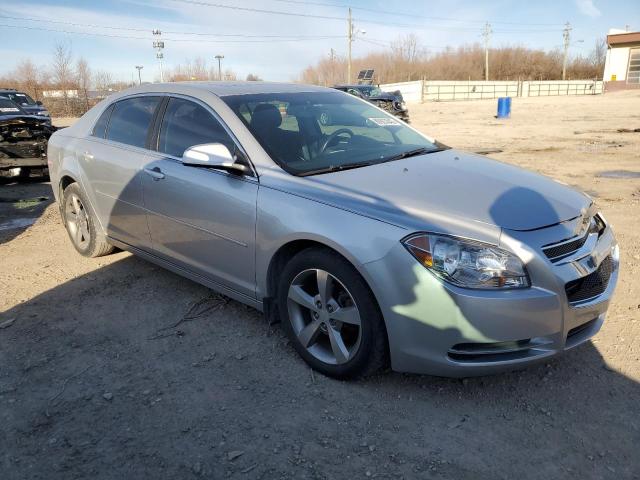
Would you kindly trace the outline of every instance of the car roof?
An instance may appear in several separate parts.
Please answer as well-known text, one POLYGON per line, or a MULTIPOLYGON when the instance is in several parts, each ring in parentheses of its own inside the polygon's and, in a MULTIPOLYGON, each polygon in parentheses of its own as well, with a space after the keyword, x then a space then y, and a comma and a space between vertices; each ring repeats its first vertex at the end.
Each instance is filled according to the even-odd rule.
POLYGON ((131 88, 119 93, 127 94, 156 92, 171 93, 180 93, 189 90, 195 93, 195 91, 206 91, 220 97, 235 95, 271 93, 288 93, 333 91, 333 89, 311 85, 292 83, 266 82, 240 81, 206 82, 194 82, 179 82, 147 84, 131 88))

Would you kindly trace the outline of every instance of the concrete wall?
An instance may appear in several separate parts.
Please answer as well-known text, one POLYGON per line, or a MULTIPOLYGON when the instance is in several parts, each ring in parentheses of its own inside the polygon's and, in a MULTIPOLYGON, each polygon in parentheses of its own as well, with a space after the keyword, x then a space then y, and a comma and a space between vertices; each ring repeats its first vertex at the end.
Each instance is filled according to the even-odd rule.
POLYGON ((403 96, 405 102, 410 103, 418 103, 422 101, 422 81, 418 81, 406 82, 387 84, 380 85, 380 87, 383 91, 390 92, 397 90, 400 90, 403 96))
POLYGON ((522 82, 521 91, 521 97, 571 95, 580 95, 599 94, 603 93, 604 86, 604 82, 600 81, 578 80, 570 81, 542 81, 522 82))
POLYGON ((491 99, 507 96, 516 97, 539 96, 578 95, 598 94, 603 93, 603 81, 577 80, 575 81, 448 81, 419 81, 388 84, 383 84, 379 87, 384 91, 400 90, 406 102, 413 103, 424 101, 449 101, 491 99))

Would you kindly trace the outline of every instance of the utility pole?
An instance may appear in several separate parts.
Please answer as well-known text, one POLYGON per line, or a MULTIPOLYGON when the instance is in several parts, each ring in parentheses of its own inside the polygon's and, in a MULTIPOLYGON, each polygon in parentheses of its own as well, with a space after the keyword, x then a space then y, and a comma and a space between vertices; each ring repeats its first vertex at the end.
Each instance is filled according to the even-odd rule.
POLYGON ((490 39, 492 32, 491 25, 487 22, 486 23, 482 35, 484 37, 485 53, 485 81, 489 81, 489 45, 490 39))
POLYGON ((352 55, 353 30, 352 11, 350 7, 348 10, 348 60, 347 79, 346 83, 349 84, 351 83, 352 55))
POLYGON ((162 34, 160 30, 157 29, 152 31, 152 34, 159 39, 159 40, 153 42, 153 48, 156 49, 156 57, 159 61, 160 81, 164 83, 163 68, 163 54, 162 50, 164 49, 164 42, 160 40, 162 34))
POLYGON ((140 86, 141 84, 141 71, 144 67, 140 65, 136 65, 135 67, 138 71, 139 83, 140 86))
POLYGON ((563 31, 564 49, 564 53, 562 73, 562 81, 566 80, 566 70, 568 58, 568 54, 570 43, 570 33, 572 28, 569 22, 567 22, 563 31))
POLYGON ((217 59, 218 63, 218 80, 220 81, 222 80, 221 67, 221 59, 225 58, 224 57, 224 55, 217 54, 214 58, 217 59))
POLYGON ((348 51, 347 74, 347 84, 351 83, 352 59, 352 44, 355 40, 358 34, 366 34, 366 30, 355 29, 352 19, 352 11, 349 7, 348 14, 348 33, 347 37, 348 41, 348 51))

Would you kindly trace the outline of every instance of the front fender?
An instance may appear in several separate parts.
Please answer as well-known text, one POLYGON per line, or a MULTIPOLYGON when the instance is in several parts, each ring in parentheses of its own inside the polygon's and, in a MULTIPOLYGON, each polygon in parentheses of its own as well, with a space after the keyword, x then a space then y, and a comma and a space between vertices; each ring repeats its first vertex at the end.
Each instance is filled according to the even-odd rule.
POLYGON ((408 233, 406 229, 335 207, 275 189, 261 186, 258 193, 257 204, 256 247, 256 293, 259 300, 267 296, 268 271, 271 260, 279 249, 288 243, 299 240, 313 241, 325 245, 341 254, 361 273, 367 282, 372 282, 365 269, 360 267, 364 264, 382 258, 408 233))

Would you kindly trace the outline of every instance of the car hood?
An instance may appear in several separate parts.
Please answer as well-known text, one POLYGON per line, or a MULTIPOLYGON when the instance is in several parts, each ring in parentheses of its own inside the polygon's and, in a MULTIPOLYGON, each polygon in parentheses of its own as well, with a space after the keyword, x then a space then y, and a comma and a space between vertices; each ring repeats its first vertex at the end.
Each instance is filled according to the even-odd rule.
POLYGON ((382 100, 393 101, 397 99, 396 95, 386 92, 381 92, 380 94, 376 95, 372 95, 367 98, 370 100, 382 100))
POLYGON ((443 231, 453 223, 478 222, 512 230, 532 230, 556 224, 576 217, 587 210, 591 203, 589 197, 547 177, 481 156, 449 149, 443 151, 361 168, 307 177, 296 177, 291 186, 296 193, 382 220, 409 228, 430 228, 443 231))

